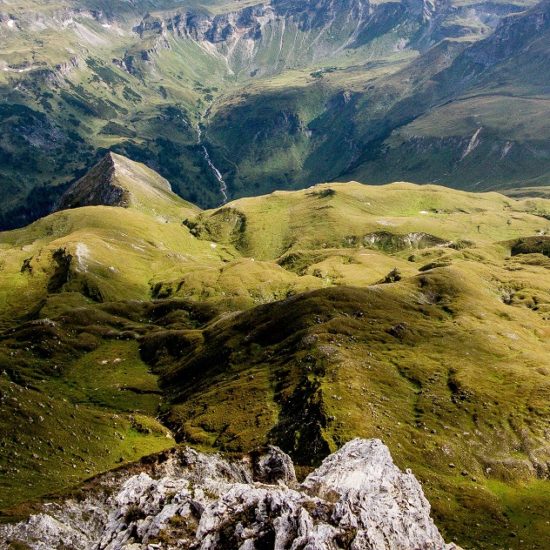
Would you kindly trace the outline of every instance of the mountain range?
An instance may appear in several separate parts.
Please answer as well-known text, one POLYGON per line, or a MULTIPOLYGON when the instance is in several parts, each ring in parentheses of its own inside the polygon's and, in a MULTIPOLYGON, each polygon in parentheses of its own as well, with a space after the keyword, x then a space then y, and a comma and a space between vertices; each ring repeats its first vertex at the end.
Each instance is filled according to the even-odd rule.
POLYGON ((170 180, 176 193, 203 208, 218 206, 229 198, 257 195, 279 189, 300 189, 319 182, 357 180, 377 185, 398 180, 441 184, 468 190, 498 190, 547 185, 549 173, 548 78, 550 3, 521 0, 496 2, 409 0, 403 2, 358 0, 273 0, 261 4, 244 0, 110 2, 97 0, 16 1, 3 4, 0 13, 0 156, 1 228, 16 228, 49 213, 69 185, 83 175, 110 150, 146 164, 170 180))
POLYGON ((0 0, 0 548, 106 550, 267 548, 442 549, 547 549, 549 539, 550 471, 550 0, 0 0))

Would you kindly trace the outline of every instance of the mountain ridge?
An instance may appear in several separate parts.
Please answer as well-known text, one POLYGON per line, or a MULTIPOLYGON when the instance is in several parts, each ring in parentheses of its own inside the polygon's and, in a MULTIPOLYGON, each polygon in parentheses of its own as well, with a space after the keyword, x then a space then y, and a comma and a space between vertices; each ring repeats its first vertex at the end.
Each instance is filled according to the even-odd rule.
POLYGON ((178 197, 172 190, 170 183, 155 172, 142 164, 131 161, 122 156, 109 151, 99 163, 94 166, 85 176, 76 182, 64 193, 54 211, 90 206, 109 206, 140 209, 150 209, 166 215, 178 205, 182 206, 177 217, 189 215, 196 207, 178 197))
MULTIPOLYGON (((532 122, 528 116, 511 129, 502 113, 511 107, 493 90, 496 100, 463 102, 452 89, 463 86, 455 58, 490 36, 508 14, 528 11, 532 3, 479 4, 466 6, 456 3, 389 2, 375 5, 356 0, 341 6, 330 2, 323 17, 307 1, 290 7, 280 1, 266 4, 210 2, 203 10, 196 3, 151 5, 147 3, 116 9, 90 3, 65 2, 62 15, 46 10, 30 17, 24 0, 1 18, 7 41, 0 89, 6 100, 2 106, 1 176, 3 184, 3 228, 21 226, 46 213, 68 186, 110 150, 147 164, 172 182, 175 193, 206 208, 220 204, 219 174, 226 184, 230 198, 265 193, 277 188, 297 188, 328 180, 355 179, 377 183, 401 180, 483 188, 546 184, 545 101, 528 104, 538 120, 537 139, 526 130, 532 122), (490 119, 472 129, 457 127, 457 136, 443 141, 437 134, 457 115, 465 120, 490 119), (478 150, 460 162, 461 155, 478 126, 484 126, 478 150), (490 160, 489 181, 479 184, 482 159, 475 156, 482 152, 490 160), (433 65, 453 67, 451 73, 439 70, 439 84, 432 86, 433 65), (34 50, 28 36, 40 35, 45 47, 34 50), (440 108, 443 100, 450 101, 453 110, 440 108), (314 50, 324 53, 314 60, 314 50), (359 15, 351 19, 347 10, 359 15), (414 125, 420 117, 423 127, 414 125)), ((545 71, 536 71, 523 53, 520 76, 513 76, 503 63, 494 81, 509 80, 502 93, 521 87, 546 93, 545 71)), ((528 53, 544 63, 544 42, 528 53)), ((487 86, 480 74, 472 84, 487 86)))
MULTIPOLYGON (((29 545, 55 546, 61 536, 69 546, 154 546, 169 550, 179 543, 214 548, 290 545, 296 537, 338 546, 444 546, 449 539, 470 550, 546 549, 550 495, 550 191, 550 1, 520 0, 175 0, 14 0, 0 8, 0 231, 0 268, 0 532, 28 542, 35 531, 46 540, 29 545), (412 514, 424 525, 418 545, 414 520, 383 491, 392 478, 414 489, 412 514), (388 512, 370 503, 380 486, 388 512), (431 504, 432 515, 413 477, 396 470, 413 471, 431 504), (370 475, 386 474, 348 498, 370 475), (201 479, 203 465, 213 478, 201 479)), ((391 485, 401 500, 403 484, 391 485)))

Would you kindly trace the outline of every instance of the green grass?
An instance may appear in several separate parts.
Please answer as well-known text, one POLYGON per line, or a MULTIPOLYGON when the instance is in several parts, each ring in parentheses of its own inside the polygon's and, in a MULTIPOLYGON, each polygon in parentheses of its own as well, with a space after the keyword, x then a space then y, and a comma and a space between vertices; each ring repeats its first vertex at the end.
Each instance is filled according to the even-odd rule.
POLYGON ((138 412, 155 417, 161 401, 160 393, 156 379, 139 357, 137 342, 106 342, 97 349, 82 356, 63 373, 62 379, 52 381, 52 392, 69 398, 76 403, 101 407, 114 411, 129 412, 138 412))
MULTIPOLYGON (((381 437, 402 469, 409 467, 421 478, 444 536, 468 548, 514 547, 521 540, 536 548, 547 525, 540 520, 547 483, 537 478, 536 465, 548 461, 544 421, 548 414, 550 287, 548 258, 536 250, 513 251, 516 242, 539 242, 549 230, 545 198, 515 199, 494 193, 478 194, 400 183, 382 187, 333 183, 295 192, 278 192, 262 197, 241 199, 216 210, 198 211, 168 195, 159 204, 131 201, 128 208, 94 206, 58 212, 23 229, 0 234, 2 320, 5 330, 0 341, 2 379, 2 508, 12 507, 10 515, 25 514, 25 501, 65 489, 94 474, 174 444, 165 426, 170 428, 176 441, 237 454, 270 441, 283 447, 304 472, 352 437, 381 437), (510 497, 515 487, 540 494, 532 514, 520 515, 523 500, 510 497), (61 248, 74 257, 65 276, 53 253, 61 248), (380 285, 396 267, 401 280, 380 285)), ((128 163, 125 185, 139 194, 143 169, 128 163)))
POLYGON ((458 192, 435 186, 418 186, 402 183, 382 187, 335 183, 317 186, 313 189, 290 193, 276 192, 266 197, 242 199, 216 211, 200 214, 194 221, 199 235, 205 237, 217 237, 236 246, 247 255, 262 259, 274 259, 290 251, 348 246, 352 249, 365 246, 362 237, 372 233, 384 231, 398 235, 423 232, 448 241, 468 240, 479 246, 539 231, 547 231, 550 225, 544 217, 530 213, 534 209, 526 202, 515 202, 496 194, 479 194, 458 192), (322 190, 331 189, 336 193, 323 197, 322 190), (235 219, 240 216, 244 221, 237 228, 235 219))
MULTIPOLYGON (((116 406, 111 407, 105 396, 113 389, 108 387, 95 393, 103 393, 103 400, 96 401, 95 395, 83 400, 67 391, 67 383, 57 385, 50 382, 33 384, 34 389, 25 389, 2 377, 0 384, 4 400, 1 406, 2 410, 0 430, 2 435, 3 450, 0 465, 2 472, 0 479, 0 508, 5 510, 22 502, 66 489, 96 474, 113 468, 122 463, 136 460, 145 455, 160 451, 173 445, 173 440, 166 429, 151 415, 129 411, 131 401, 121 405, 114 395, 109 396, 116 406)), ((152 409, 153 401, 140 403, 138 398, 135 404, 140 409, 152 409)), ((104 384, 98 377, 97 385, 104 384)), ((9 514, 18 514, 16 509, 9 514)))
POLYGON ((435 112, 421 117, 406 127, 401 133, 404 138, 412 136, 435 136, 441 138, 456 136, 473 135, 478 128, 482 127, 486 132, 491 133, 502 131, 506 133, 509 139, 519 143, 538 139, 548 133, 548 100, 533 98, 519 98, 495 95, 470 98, 442 107, 435 112))
POLYGON ((532 482, 514 485, 505 484, 501 482, 493 482, 489 483, 489 489, 504 505, 504 514, 508 521, 508 525, 511 529, 508 533, 509 537, 519 540, 520 544, 528 544, 529 539, 537 539, 544 541, 548 534, 547 502, 550 497, 550 489, 547 483, 542 480, 532 482))

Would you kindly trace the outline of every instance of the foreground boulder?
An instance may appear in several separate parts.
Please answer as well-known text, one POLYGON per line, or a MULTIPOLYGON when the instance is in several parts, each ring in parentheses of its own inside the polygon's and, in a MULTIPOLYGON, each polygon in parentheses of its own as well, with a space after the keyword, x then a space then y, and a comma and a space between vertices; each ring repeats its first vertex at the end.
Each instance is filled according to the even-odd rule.
POLYGON ((63 503, 45 505, 43 512, 17 524, 0 526, 0 540, 22 543, 33 549, 50 549, 55 548, 148 550, 159 549, 287 549, 328 550, 344 548, 372 550, 385 549, 422 550, 458 548, 445 543, 430 517, 430 507, 414 474, 402 472, 394 465, 388 449, 381 441, 355 439, 327 459, 299 485, 289 457, 274 446, 248 455, 239 462, 227 462, 217 455, 202 454, 188 448, 177 449, 96 479, 91 487, 63 503))

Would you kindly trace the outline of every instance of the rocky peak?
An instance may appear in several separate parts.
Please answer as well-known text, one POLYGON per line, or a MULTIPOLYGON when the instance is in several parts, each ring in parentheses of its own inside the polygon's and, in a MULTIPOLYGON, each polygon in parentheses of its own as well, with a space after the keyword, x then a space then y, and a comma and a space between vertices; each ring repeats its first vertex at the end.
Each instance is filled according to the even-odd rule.
POLYGON ((67 190, 60 200, 56 210, 70 209, 87 206, 113 206, 126 208, 140 204, 146 204, 149 199, 161 198, 168 201, 173 194, 169 183, 157 173, 141 164, 130 160, 120 155, 109 152, 83 177, 67 190))
POLYGON ((394 465, 388 449, 381 441, 355 439, 327 459, 300 484, 296 480, 291 459, 275 446, 248 455, 239 461, 229 462, 216 455, 203 454, 187 448, 176 449, 100 477, 89 485, 94 488, 62 503, 44 505, 43 511, 18 524, 0 526, 0 537, 6 541, 17 542, 35 550, 71 547, 83 549, 132 550, 182 548, 208 550, 234 548, 249 550, 257 548, 308 548, 312 550, 347 548, 378 550, 417 548, 439 550, 458 548, 444 542, 430 517, 430 507, 418 482, 411 472, 402 472, 394 465))
POLYGON ((116 166, 116 158, 114 154, 110 152, 83 177, 72 186, 67 191, 61 198, 57 209, 61 210, 87 206, 93 206, 97 205, 129 207, 129 197, 128 190, 117 184, 115 176, 116 166))

